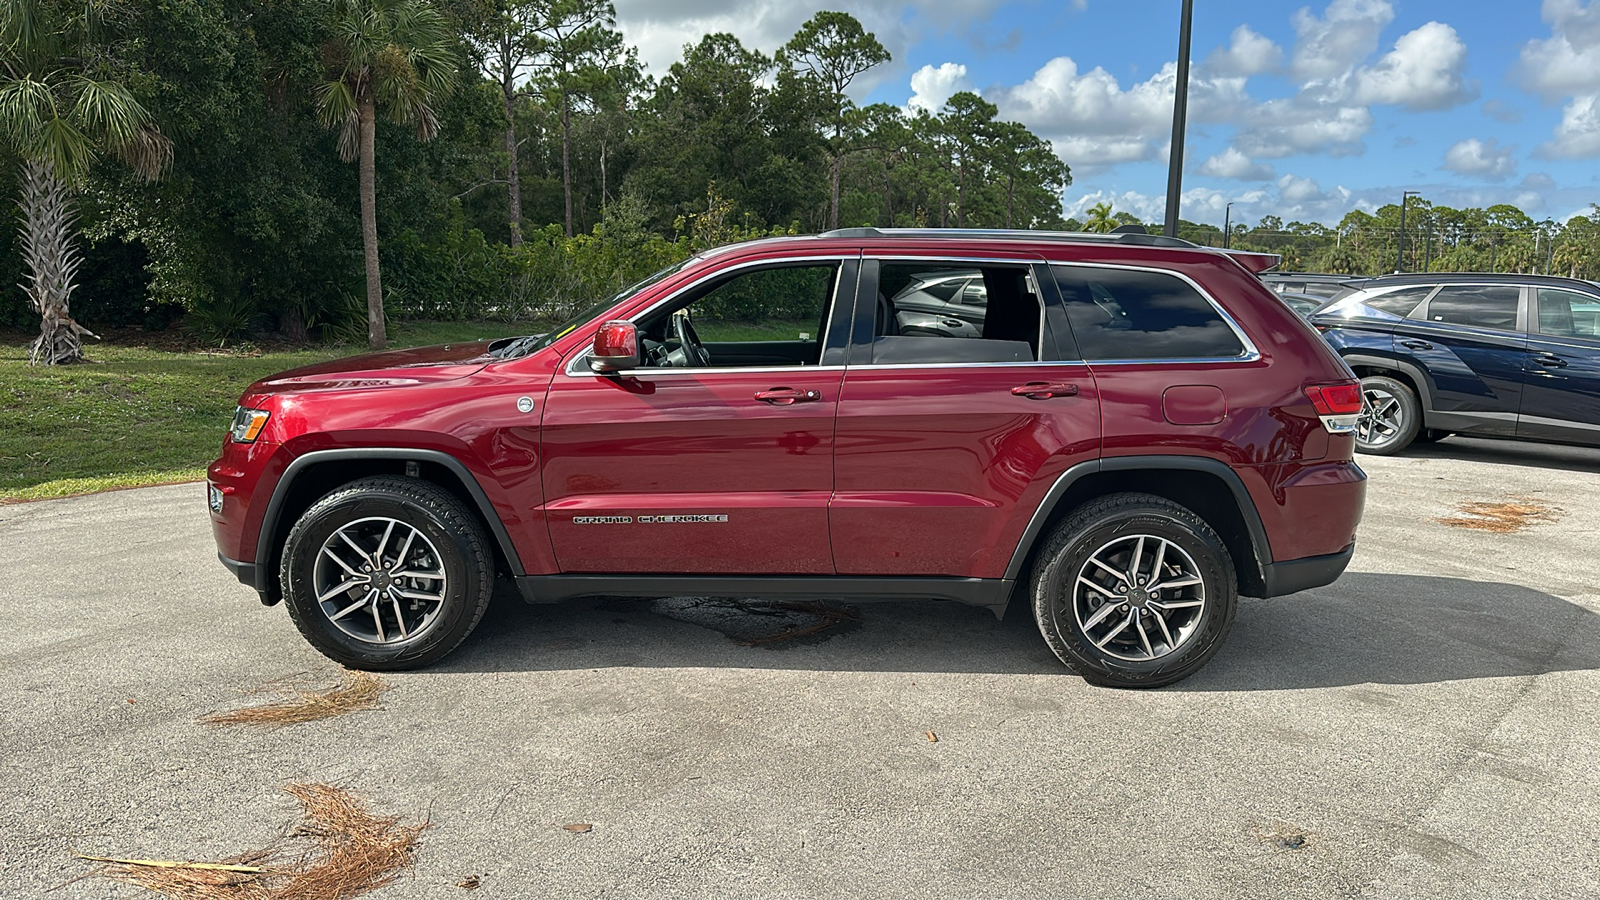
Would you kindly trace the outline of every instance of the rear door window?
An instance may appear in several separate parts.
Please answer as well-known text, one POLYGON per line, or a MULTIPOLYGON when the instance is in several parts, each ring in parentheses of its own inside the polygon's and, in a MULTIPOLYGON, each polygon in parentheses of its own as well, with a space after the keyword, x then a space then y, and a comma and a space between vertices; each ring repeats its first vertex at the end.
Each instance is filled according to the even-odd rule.
POLYGON ((1517 331, 1517 316, 1521 289, 1513 285, 1446 285, 1428 302, 1427 319, 1433 322, 1508 331, 1517 331))
POLYGON ((1042 306, 1028 268, 1018 266, 942 267, 936 263, 884 261, 880 268, 869 363, 887 365, 1032 362, 1040 358, 1043 322, 1042 306))
POLYGON ((1087 360, 1160 360, 1235 359, 1243 356, 1247 350, 1239 335, 1218 310, 1188 282, 1174 275, 1152 271, 1057 265, 1051 267, 1061 293, 1069 321, 1083 357, 1087 360))

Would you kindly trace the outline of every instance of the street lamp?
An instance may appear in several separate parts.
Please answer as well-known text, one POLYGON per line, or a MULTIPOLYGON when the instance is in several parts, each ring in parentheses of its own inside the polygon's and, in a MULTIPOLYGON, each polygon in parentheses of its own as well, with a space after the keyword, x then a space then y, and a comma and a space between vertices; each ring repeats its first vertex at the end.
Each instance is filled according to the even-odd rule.
POLYGON ((1190 61, 1190 53, 1193 0, 1183 0, 1176 78, 1172 137, 1169 162, 1169 176, 1167 192, 1165 234, 1170 237, 1177 237, 1184 152, 1184 142, 1190 61))
POLYGON ((1231 207, 1235 202, 1228 202, 1225 208, 1225 221, 1223 239, 1223 249, 1228 249, 1230 245, 1231 235, 1231 207))
POLYGON ((1404 268, 1403 260, 1406 201, 1409 196, 1422 196, 1420 191, 1404 191, 1400 211, 1400 222, 1397 257, 1396 273, 1402 273, 1404 268))

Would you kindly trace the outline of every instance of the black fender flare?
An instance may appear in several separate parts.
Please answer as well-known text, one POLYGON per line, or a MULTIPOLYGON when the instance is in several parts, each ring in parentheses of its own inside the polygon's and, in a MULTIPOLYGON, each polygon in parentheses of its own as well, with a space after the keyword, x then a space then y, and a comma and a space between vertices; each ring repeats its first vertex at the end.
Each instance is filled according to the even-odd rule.
POLYGON ((1414 364, 1397 358, 1365 353, 1352 353, 1343 356, 1345 363, 1351 367, 1364 366, 1389 369, 1405 373, 1418 388, 1425 424, 1427 415, 1434 407, 1432 399, 1434 387, 1425 370, 1414 364))
POLYGON ((459 459, 440 451, 400 448, 361 447, 313 451, 300 455, 290 462, 275 486, 263 517, 257 543, 253 586, 266 597, 274 585, 273 538, 285 501, 296 478, 306 470, 318 464, 332 461, 383 460, 426 462, 443 466, 457 477, 475 502, 481 515, 497 541, 514 576, 526 575, 514 545, 491 501, 477 480, 459 459))
POLYGON ((1217 476, 1228 486, 1247 529, 1257 574, 1265 583, 1273 560, 1267 534, 1258 510, 1244 483, 1233 469, 1223 462, 1205 457, 1177 456, 1136 456, 1104 458, 1076 464, 1058 476, 1030 519, 1012 556, 1004 577, 1009 580, 1020 580, 1024 575, 1023 568, 1046 524, 1065 495, 1076 482, 1087 476, 1103 472, 1157 471, 1195 471, 1217 476))

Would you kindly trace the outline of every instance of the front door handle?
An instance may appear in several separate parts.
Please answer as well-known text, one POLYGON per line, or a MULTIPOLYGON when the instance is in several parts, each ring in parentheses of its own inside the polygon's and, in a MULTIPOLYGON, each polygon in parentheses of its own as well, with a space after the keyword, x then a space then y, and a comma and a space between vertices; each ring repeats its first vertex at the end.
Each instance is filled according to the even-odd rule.
POLYGON ((1548 353, 1543 353, 1537 357, 1536 361, 1541 365, 1554 368, 1567 367, 1569 363, 1558 356, 1548 353))
POLYGON ((1063 383, 1056 383, 1034 382, 1011 388, 1011 394, 1039 400, 1060 397, 1078 396, 1079 390, 1077 384, 1063 383))
POLYGON ((796 403, 813 402, 820 401, 822 397, 821 392, 817 390, 799 390, 786 387, 780 387, 759 391, 754 394, 754 399, 776 405, 792 405, 796 403))
POLYGON ((1415 350, 1429 350, 1433 349, 1433 345, 1427 341, 1417 340, 1409 340, 1400 342, 1403 347, 1415 350))

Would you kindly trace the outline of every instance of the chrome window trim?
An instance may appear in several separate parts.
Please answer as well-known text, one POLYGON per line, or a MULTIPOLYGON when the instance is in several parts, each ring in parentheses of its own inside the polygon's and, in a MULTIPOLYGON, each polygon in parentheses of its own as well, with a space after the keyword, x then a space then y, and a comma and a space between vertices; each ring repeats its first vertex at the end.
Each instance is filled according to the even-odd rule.
POLYGON ((1226 309, 1200 284, 1184 273, 1158 267, 1103 263, 1068 262, 1048 261, 1050 267, 1111 269, 1116 270, 1144 272, 1176 277, 1191 286, 1215 311, 1235 334, 1244 349, 1240 355, 1225 357, 1187 357, 1183 358, 1090 360, 1091 365, 1170 364, 1218 363, 1250 363, 1259 361, 1263 356, 1253 341, 1226 309))
MULTIPOLYGON (((907 260, 956 263, 970 263, 974 262, 1024 267, 1028 285, 1038 303, 1039 313, 1037 342, 1042 348, 1046 331, 1046 302, 1034 276, 1034 268, 1047 261, 1040 257, 1028 259, 947 256, 918 253, 899 254, 875 251, 862 251, 862 262, 870 260, 879 262, 881 279, 881 266, 884 260, 902 261, 907 260)), ((883 368, 907 368, 1036 365, 1046 361, 1036 360, 1025 363, 944 363, 878 364, 870 361, 857 364, 862 367, 883 368)), ((1065 362, 1059 360, 1047 362, 1065 362)))
MULTIPOLYGON (((790 259, 768 259, 751 260, 721 268, 677 289, 638 312, 622 319, 604 321, 626 321, 636 324, 641 319, 708 282, 730 273, 763 266, 778 268, 802 267, 813 262, 834 264, 836 268, 834 289, 823 331, 816 337, 819 348, 819 358, 826 349, 826 343, 838 306, 839 292, 844 263, 861 259, 857 254, 831 254, 797 257, 790 259)), ((591 352, 591 347, 572 354, 572 358, 563 368, 563 374, 570 376, 608 377, 619 374, 649 373, 656 374, 688 371, 689 367, 639 367, 623 370, 619 373, 600 373, 592 371, 586 364, 591 352)), ((693 367, 724 372, 756 372, 829 371, 843 366, 802 365, 796 366, 721 367, 693 367)))

